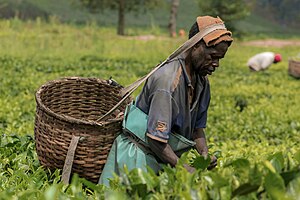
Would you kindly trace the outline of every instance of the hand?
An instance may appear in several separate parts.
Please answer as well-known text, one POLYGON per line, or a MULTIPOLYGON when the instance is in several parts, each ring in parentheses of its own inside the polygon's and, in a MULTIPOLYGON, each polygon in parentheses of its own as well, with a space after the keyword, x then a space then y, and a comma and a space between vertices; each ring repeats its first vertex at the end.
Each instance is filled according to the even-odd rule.
POLYGON ((211 159, 210 165, 206 168, 209 170, 211 170, 217 166, 217 158, 213 155, 210 157, 211 159))
POLYGON ((183 165, 186 170, 190 173, 192 173, 196 171, 196 169, 195 168, 188 165, 189 164, 185 164, 183 165))

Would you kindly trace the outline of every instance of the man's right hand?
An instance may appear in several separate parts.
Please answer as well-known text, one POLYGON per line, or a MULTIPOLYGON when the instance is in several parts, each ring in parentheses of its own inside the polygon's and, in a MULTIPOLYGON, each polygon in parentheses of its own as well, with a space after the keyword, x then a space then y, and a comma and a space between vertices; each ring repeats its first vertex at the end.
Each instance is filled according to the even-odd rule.
POLYGON ((172 149, 170 145, 168 143, 164 143, 153 139, 149 137, 148 138, 148 143, 150 148, 156 155, 156 156, 160 158, 164 163, 169 164, 173 167, 177 164, 179 158, 178 157, 172 149))

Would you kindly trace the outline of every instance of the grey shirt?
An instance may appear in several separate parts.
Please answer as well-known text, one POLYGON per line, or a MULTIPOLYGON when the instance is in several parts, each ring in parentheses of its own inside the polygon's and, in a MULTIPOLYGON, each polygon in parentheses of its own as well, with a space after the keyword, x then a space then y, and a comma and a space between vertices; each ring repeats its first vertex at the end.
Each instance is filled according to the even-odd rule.
POLYGON ((170 132, 175 132, 191 140, 194 129, 199 128, 206 128, 207 112, 210 100, 210 89, 207 77, 196 76, 197 79, 195 88, 192 87, 191 82, 186 72, 184 58, 181 56, 169 62, 157 70, 154 74, 149 77, 144 86, 142 91, 139 96, 136 104, 142 111, 148 115, 148 129, 147 136, 159 141, 167 143, 168 141, 170 132), (194 92, 194 97, 192 100, 190 94, 194 92))

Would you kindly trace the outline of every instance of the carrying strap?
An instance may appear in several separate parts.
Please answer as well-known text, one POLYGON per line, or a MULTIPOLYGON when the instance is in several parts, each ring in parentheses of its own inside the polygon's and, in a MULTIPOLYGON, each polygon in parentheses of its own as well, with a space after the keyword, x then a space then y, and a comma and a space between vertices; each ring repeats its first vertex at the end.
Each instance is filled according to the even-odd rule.
POLYGON ((64 184, 68 184, 69 182, 70 177, 72 169, 73 162, 74 160, 75 152, 80 136, 75 136, 73 135, 69 146, 67 154, 64 165, 62 173, 62 181, 64 184))
POLYGON ((205 36, 213 31, 222 29, 227 30, 224 24, 214 24, 210 26, 209 26, 201 31, 200 31, 175 50, 166 60, 159 64, 146 75, 125 88, 121 90, 120 94, 123 98, 110 110, 107 113, 96 120, 97 122, 102 121, 104 121, 107 116, 109 115, 123 103, 138 87, 147 79, 158 69, 168 62, 175 58, 179 55, 185 52, 192 47, 198 42, 205 36))
POLYGON ((134 134, 126 130, 124 130, 123 135, 127 137, 130 141, 140 148, 145 154, 150 154, 154 156, 155 155, 149 147, 140 139, 134 134))

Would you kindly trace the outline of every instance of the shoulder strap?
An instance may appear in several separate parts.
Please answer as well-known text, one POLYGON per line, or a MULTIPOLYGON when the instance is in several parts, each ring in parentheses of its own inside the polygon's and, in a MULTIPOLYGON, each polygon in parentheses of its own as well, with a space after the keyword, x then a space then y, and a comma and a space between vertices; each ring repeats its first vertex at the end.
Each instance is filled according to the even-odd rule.
POLYGON ((157 70, 169 61, 173 59, 179 55, 185 52, 193 46, 198 42, 205 36, 211 32, 212 32, 219 29, 223 29, 227 30, 224 24, 214 24, 210 26, 199 32, 175 50, 166 60, 159 64, 146 75, 125 88, 121 90, 120 94, 123 98, 110 110, 104 115, 100 117, 97 121, 104 121, 107 116, 109 115, 123 103, 139 86, 157 70))

